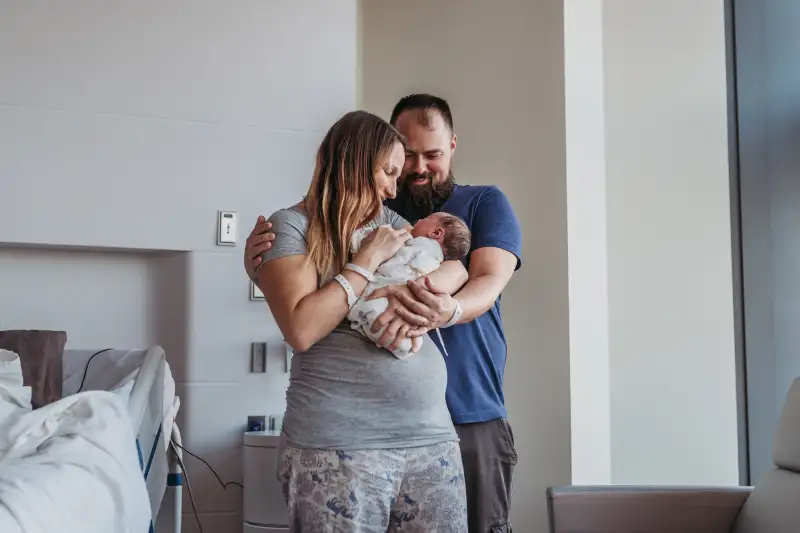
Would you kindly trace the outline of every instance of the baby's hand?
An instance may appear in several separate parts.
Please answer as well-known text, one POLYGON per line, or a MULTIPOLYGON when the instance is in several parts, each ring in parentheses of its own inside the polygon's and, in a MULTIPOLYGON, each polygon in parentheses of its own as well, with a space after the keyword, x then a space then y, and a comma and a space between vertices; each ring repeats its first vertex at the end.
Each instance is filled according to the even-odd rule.
POLYGON ((411 339, 412 343, 411 349, 411 353, 417 353, 420 349, 422 346, 422 337, 415 337, 411 339))

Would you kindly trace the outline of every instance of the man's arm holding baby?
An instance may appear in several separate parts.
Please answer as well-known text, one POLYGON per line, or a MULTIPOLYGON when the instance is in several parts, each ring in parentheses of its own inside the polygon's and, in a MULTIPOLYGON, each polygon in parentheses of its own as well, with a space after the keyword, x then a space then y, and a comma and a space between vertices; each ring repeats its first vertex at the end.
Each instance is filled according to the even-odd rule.
POLYGON ((504 249, 492 247, 484 247, 472 252, 469 271, 464 282, 459 279, 456 287, 446 270, 435 272, 425 278, 402 285, 387 287, 374 292, 369 298, 386 297, 390 299, 390 305, 386 312, 375 321, 377 331, 396 316, 418 327, 408 330, 408 337, 422 336, 430 330, 441 327, 448 323, 455 314, 457 305, 461 307, 461 315, 457 323, 467 323, 486 312, 492 307, 514 273, 518 261, 516 256, 504 249))
POLYGON ((521 230, 517 219, 506 196, 497 187, 489 187, 480 199, 472 223, 472 249, 469 259, 468 282, 452 296, 442 287, 429 281, 409 283, 409 290, 395 293, 390 299, 395 307, 394 314, 419 327, 409 332, 410 336, 424 335, 428 330, 444 326, 453 318, 457 304, 461 307, 461 315, 458 323, 470 322, 490 309, 494 304, 521 263, 521 230))
POLYGON ((468 273, 461 261, 444 261, 437 270, 418 280, 384 287, 374 292, 366 299, 370 300, 383 297, 388 299, 389 305, 386 310, 375 320, 371 328, 374 333, 386 328, 377 344, 384 346, 393 337, 396 342, 389 349, 395 349, 397 344, 406 336, 414 338, 424 335, 430 328, 425 326, 417 315, 407 313, 414 321, 406 319, 401 313, 404 308, 402 301, 416 301, 411 288, 416 285, 423 287, 433 287, 443 296, 435 301, 433 311, 453 317, 456 307, 456 302, 448 295, 457 293, 468 280, 468 273))
MULTIPOLYGON (((468 280, 469 276, 467 270, 461 261, 444 261, 437 270, 425 277, 435 286, 445 293, 452 295, 460 291, 468 280)), ((418 284, 424 280, 417 280, 418 284)))
MULTIPOLYGON (((398 298, 403 305, 398 311, 398 316, 414 323, 422 322, 417 317, 422 317, 425 323, 421 325, 428 329, 441 327, 451 320, 455 312, 455 300, 460 305, 462 313, 457 323, 467 323, 488 311, 493 305, 513 275, 517 264, 517 257, 504 249, 493 247, 484 247, 474 251, 471 256, 468 280, 461 290, 451 296, 434 284, 409 283, 409 293, 398 294, 398 298)), ((423 331, 417 331, 413 334, 423 335, 423 331)))

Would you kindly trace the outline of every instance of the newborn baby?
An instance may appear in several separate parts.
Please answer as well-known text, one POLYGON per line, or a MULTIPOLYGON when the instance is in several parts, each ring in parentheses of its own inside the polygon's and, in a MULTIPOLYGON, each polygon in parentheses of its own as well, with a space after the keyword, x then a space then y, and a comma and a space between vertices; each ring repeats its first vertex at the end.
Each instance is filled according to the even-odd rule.
MULTIPOLYGON (((411 231, 412 239, 391 258, 380 265, 371 281, 349 312, 348 318, 351 322, 351 327, 377 343, 384 330, 374 333, 370 331, 376 318, 387 309, 389 301, 385 298, 367 299, 377 289, 390 285, 404 283, 421 278, 438 269, 443 260, 459 260, 465 257, 469 251, 471 235, 467 226, 459 217, 440 212, 418 221, 411 231)), ((404 339, 392 353, 399 359, 406 359, 414 352, 411 339, 404 339)), ((354 233, 351 244, 351 251, 356 254, 362 241, 374 228, 354 233)))

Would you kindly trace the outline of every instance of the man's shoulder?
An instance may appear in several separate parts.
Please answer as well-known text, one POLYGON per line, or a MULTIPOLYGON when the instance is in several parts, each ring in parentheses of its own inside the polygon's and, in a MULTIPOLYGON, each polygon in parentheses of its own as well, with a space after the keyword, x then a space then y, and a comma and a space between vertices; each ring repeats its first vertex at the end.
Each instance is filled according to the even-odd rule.
POLYGON ((460 210, 469 218, 465 218, 472 232, 472 251, 485 247, 501 248, 517 256, 517 269, 521 264, 521 232, 518 219, 508 198, 497 186, 473 186, 472 197, 474 201, 462 203, 460 210))
POLYGON ((453 199, 465 201, 471 201, 480 202, 490 200, 498 197, 505 198, 505 195, 500 188, 494 185, 459 185, 454 192, 453 199))
POLYGON ((507 198, 505 194, 498 186, 494 185, 486 185, 482 186, 475 186, 476 192, 480 199, 484 201, 488 201, 498 199, 505 199, 507 198))
POLYGON ((513 215, 513 210, 511 204, 507 197, 500 188, 494 185, 462 185, 457 188, 445 206, 443 206, 444 210, 466 210, 474 216, 481 216, 485 214, 489 214, 496 216, 506 214, 513 215))

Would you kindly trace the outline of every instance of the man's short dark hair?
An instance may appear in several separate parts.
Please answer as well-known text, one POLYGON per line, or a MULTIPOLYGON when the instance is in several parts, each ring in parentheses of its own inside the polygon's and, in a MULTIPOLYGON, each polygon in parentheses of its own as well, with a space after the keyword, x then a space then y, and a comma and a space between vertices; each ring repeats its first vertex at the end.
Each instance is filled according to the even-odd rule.
POLYGON ((403 112, 410 110, 436 111, 441 115, 445 123, 452 133, 453 130, 453 120, 451 111, 449 105, 445 99, 429 94, 420 93, 406 96, 399 100, 392 111, 390 123, 395 126, 398 118, 403 112))

